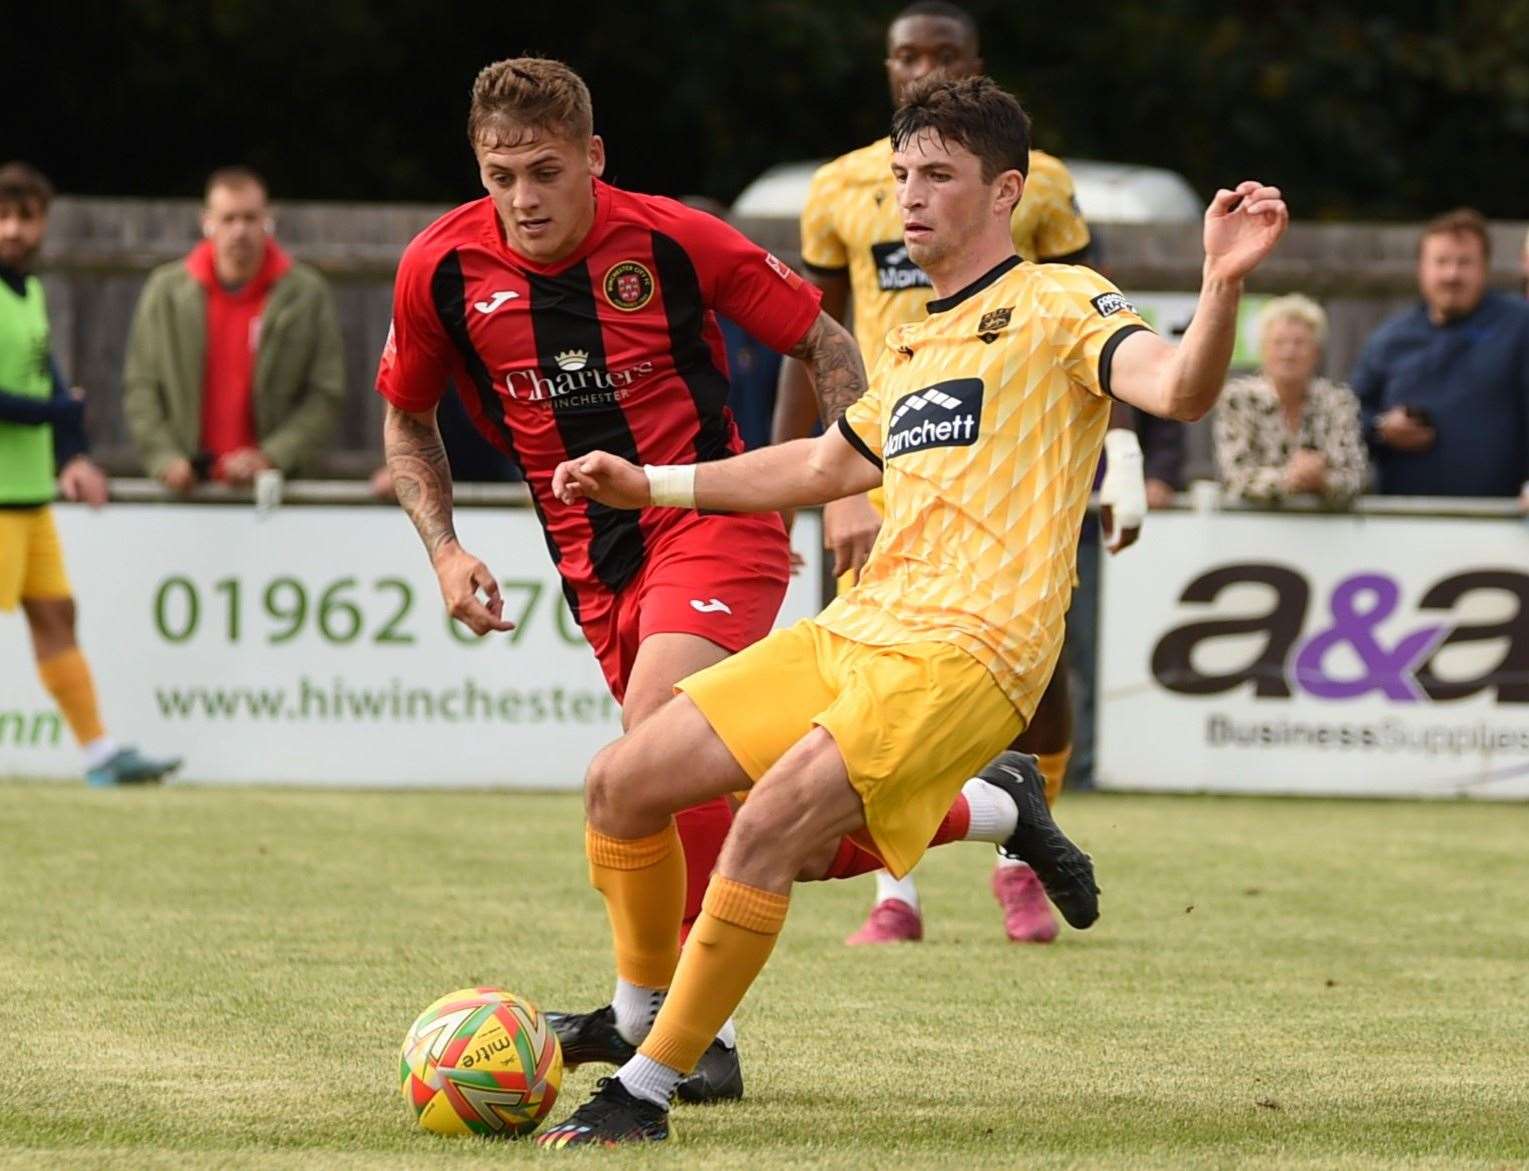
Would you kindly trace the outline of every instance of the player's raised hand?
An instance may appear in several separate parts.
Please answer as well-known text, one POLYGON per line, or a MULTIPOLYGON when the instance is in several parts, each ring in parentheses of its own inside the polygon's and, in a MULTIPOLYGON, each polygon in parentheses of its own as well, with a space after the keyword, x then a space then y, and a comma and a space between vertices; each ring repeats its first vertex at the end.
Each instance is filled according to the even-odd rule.
POLYGON ((1204 237, 1207 278, 1239 282, 1271 252, 1289 224, 1289 211, 1278 188, 1247 180, 1234 189, 1218 191, 1205 214, 1204 237))
POLYGON ((509 631, 515 629, 515 623, 503 618, 503 600, 497 580, 484 563, 453 542, 442 547, 434 559, 434 565, 445 604, 451 616, 465 625, 476 635, 482 636, 492 631, 509 631))
POLYGON ((599 450, 576 459, 564 461, 555 469, 552 484, 553 494, 566 505, 581 499, 590 499, 609 506, 624 509, 640 509, 652 503, 648 479, 643 469, 621 458, 599 450))

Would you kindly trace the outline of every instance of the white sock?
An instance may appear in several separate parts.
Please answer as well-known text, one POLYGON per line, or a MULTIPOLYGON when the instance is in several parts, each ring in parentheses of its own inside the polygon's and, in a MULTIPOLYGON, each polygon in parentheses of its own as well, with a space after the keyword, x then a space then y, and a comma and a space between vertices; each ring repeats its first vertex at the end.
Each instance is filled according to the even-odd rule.
POLYGON ((1007 792, 979 778, 972 778, 963 785, 961 792, 967 801, 970 812, 970 824, 963 840, 982 841, 1000 844, 1013 834, 1017 824, 1018 812, 1016 804, 1007 792))
POLYGON ((630 1045, 639 1045, 645 1040, 664 1001, 667 989, 645 987, 632 984, 618 977, 612 1003, 616 1018, 616 1030, 630 1045))
POLYGON ((717 1039, 727 1048, 731 1049, 736 1048, 737 1041, 736 1030, 733 1020, 730 1016, 717 1033, 717 1039))
POLYGON ((83 746, 86 770, 90 770, 102 766, 114 756, 119 749, 118 744, 110 737, 104 735, 83 746))
POLYGON ((684 1077, 683 1073, 638 1053, 617 1071, 615 1076, 632 1095, 667 1109, 678 1082, 684 1077))
POLYGON ((920 906, 916 884, 910 875, 900 879, 894 878, 889 871, 880 870, 875 873, 876 887, 875 902, 880 903, 892 899, 900 900, 917 911, 920 906))
POLYGON ((1011 858, 1001 853, 997 856, 996 869, 1002 869, 1021 868, 1030 869, 1029 864, 1019 859, 1011 858))

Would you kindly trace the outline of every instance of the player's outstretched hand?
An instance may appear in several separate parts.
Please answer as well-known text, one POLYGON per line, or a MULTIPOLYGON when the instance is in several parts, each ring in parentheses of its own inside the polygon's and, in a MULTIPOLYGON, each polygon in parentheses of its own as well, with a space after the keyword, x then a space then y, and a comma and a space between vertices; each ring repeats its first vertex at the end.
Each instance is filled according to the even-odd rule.
POLYGON ((1204 230, 1207 276, 1229 281, 1240 281, 1270 253, 1289 225, 1289 211, 1278 188, 1247 180, 1234 189, 1218 191, 1206 212, 1204 230))
POLYGON ((616 508, 635 509, 646 507, 651 503, 651 494, 647 476, 643 469, 621 458, 599 450, 587 455, 560 463, 554 473, 552 487, 554 495, 566 505, 585 498, 616 508))
POLYGON ((515 629, 515 623, 503 618, 503 600, 497 580, 484 563, 454 542, 442 547, 433 561, 443 598, 451 617, 463 623, 476 635, 482 636, 492 631, 509 631, 515 629))

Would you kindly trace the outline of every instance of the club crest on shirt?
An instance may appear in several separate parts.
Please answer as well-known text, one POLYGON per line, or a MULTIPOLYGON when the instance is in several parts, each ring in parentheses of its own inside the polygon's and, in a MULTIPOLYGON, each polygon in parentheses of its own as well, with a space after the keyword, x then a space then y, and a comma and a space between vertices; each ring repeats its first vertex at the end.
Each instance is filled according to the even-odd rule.
POLYGON ((649 270, 638 261, 626 260, 614 264, 606 273, 603 279, 603 292, 610 304, 617 309, 629 312, 641 309, 651 300, 655 286, 654 280, 649 270))
POLYGON ((998 331, 1005 329, 1010 323, 1013 310, 1012 306, 991 311, 983 315, 978 324, 977 335, 984 343, 990 344, 997 340, 998 331))
POLYGON ((1134 307, 1121 293, 1112 291, 1093 297, 1091 302, 1102 317, 1107 317, 1123 310, 1134 312, 1134 307))

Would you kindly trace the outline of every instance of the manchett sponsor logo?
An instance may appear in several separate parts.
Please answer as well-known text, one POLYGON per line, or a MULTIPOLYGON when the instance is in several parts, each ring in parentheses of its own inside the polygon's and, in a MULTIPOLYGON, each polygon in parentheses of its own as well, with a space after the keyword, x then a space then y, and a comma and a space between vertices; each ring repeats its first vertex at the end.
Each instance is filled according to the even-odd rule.
POLYGON ((871 246, 872 258, 876 269, 878 288, 884 292, 900 291, 911 288, 926 288, 932 285, 927 275, 910 257, 906 244, 899 242, 876 243, 871 246))
POLYGON ((945 381, 907 395, 897 403, 889 421, 883 452, 884 459, 937 447, 965 446, 974 443, 978 436, 984 384, 977 377, 945 381))

